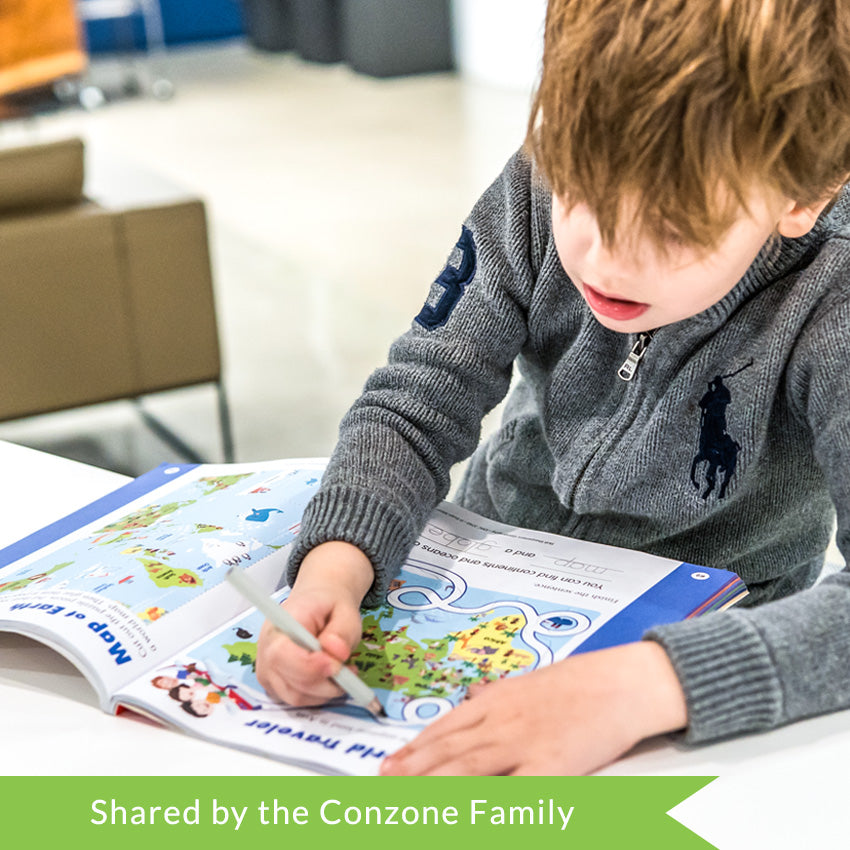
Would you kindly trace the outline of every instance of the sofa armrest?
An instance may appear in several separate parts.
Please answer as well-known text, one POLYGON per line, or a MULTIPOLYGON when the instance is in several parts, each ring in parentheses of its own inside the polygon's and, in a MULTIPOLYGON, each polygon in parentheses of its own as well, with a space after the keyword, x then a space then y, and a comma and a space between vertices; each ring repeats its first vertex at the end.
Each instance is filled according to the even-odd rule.
POLYGON ((83 142, 79 139, 67 139, 60 141, 23 147, 0 149, 0 214, 12 210, 20 210, 77 203, 83 197, 84 158, 83 142))

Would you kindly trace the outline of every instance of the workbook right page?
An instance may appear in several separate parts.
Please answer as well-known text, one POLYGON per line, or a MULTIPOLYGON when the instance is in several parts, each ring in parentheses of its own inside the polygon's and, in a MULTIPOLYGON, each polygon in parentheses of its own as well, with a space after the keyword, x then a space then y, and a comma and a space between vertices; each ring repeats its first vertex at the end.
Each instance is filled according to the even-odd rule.
POLYGON ((387 716, 378 719, 344 700, 311 710, 287 707, 268 699, 256 678, 257 637, 264 618, 256 611, 249 612, 159 666, 119 694, 119 701, 155 715, 191 734, 328 773, 375 774, 383 758, 403 745, 421 729, 493 681, 529 672, 586 648, 637 639, 646 628, 726 604, 742 592, 741 580, 726 571, 707 569, 631 551, 500 525, 446 503, 436 510, 378 608, 364 609, 362 638, 349 659, 361 679, 374 690, 387 716))

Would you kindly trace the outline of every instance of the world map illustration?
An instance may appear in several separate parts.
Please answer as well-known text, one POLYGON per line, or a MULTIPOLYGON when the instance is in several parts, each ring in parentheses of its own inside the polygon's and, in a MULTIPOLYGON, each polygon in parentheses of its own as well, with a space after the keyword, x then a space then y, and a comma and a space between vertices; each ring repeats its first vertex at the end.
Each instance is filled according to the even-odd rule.
POLYGON ((26 589, 88 591, 126 606, 143 621, 154 622, 222 581, 229 566, 249 565, 289 543, 297 533, 305 506, 318 485, 320 472, 308 469, 260 470, 236 474, 210 475, 183 482, 153 503, 141 505, 110 521, 96 525, 56 551, 4 576, 0 584, 0 595, 26 589))
MULTIPOLYGON (((547 664, 559 657, 567 644, 589 629, 597 612, 586 609, 563 610, 537 599, 501 598, 497 590, 472 587, 453 570, 411 558, 391 585, 384 605, 363 611, 363 636, 349 658, 361 679, 375 691, 390 721, 425 724, 459 704, 473 688, 547 664)), ((230 697, 224 703, 231 709, 262 709, 272 706, 255 676, 257 638, 263 619, 256 611, 192 649, 174 669, 203 669, 220 693, 230 697)), ((347 713, 362 711, 343 702, 326 705, 329 710, 347 713)))

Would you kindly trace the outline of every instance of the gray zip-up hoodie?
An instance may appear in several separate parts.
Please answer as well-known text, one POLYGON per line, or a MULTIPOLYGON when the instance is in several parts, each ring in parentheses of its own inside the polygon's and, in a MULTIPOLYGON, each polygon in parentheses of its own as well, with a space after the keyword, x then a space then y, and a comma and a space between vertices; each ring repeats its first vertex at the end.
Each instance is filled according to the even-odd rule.
POLYGON ((749 586, 748 607, 658 628, 646 635, 665 646, 686 692, 689 714, 687 739, 696 742, 769 727, 850 705, 850 573, 843 571, 815 586, 837 508, 838 544, 846 555, 850 534, 850 196, 846 189, 805 238, 770 241, 735 288, 719 302, 694 317, 658 329, 650 339, 612 332, 598 323, 561 267, 551 236, 551 196, 523 153, 517 153, 475 207, 448 262, 410 330, 391 347, 388 365, 376 371, 340 426, 340 438, 319 492, 308 507, 290 564, 290 582, 308 549, 326 540, 341 539, 357 544, 372 560, 377 580, 367 601, 377 601, 437 502, 448 492, 450 467, 476 450, 482 416, 506 395, 515 363, 521 376, 507 402, 501 429, 474 453, 457 496, 462 505, 503 522, 645 551, 688 562, 735 570, 749 586), (617 375, 635 347, 645 350, 629 382, 617 375))

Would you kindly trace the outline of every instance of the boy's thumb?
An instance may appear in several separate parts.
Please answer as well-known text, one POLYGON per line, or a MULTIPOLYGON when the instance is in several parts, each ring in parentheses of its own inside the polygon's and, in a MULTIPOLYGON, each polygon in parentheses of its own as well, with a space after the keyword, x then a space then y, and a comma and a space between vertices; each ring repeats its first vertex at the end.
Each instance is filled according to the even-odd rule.
POLYGON ((347 660, 353 648, 359 640, 361 633, 361 624, 358 616, 355 623, 347 623, 344 618, 334 617, 328 623, 319 637, 320 644, 325 652, 342 662, 347 660))

